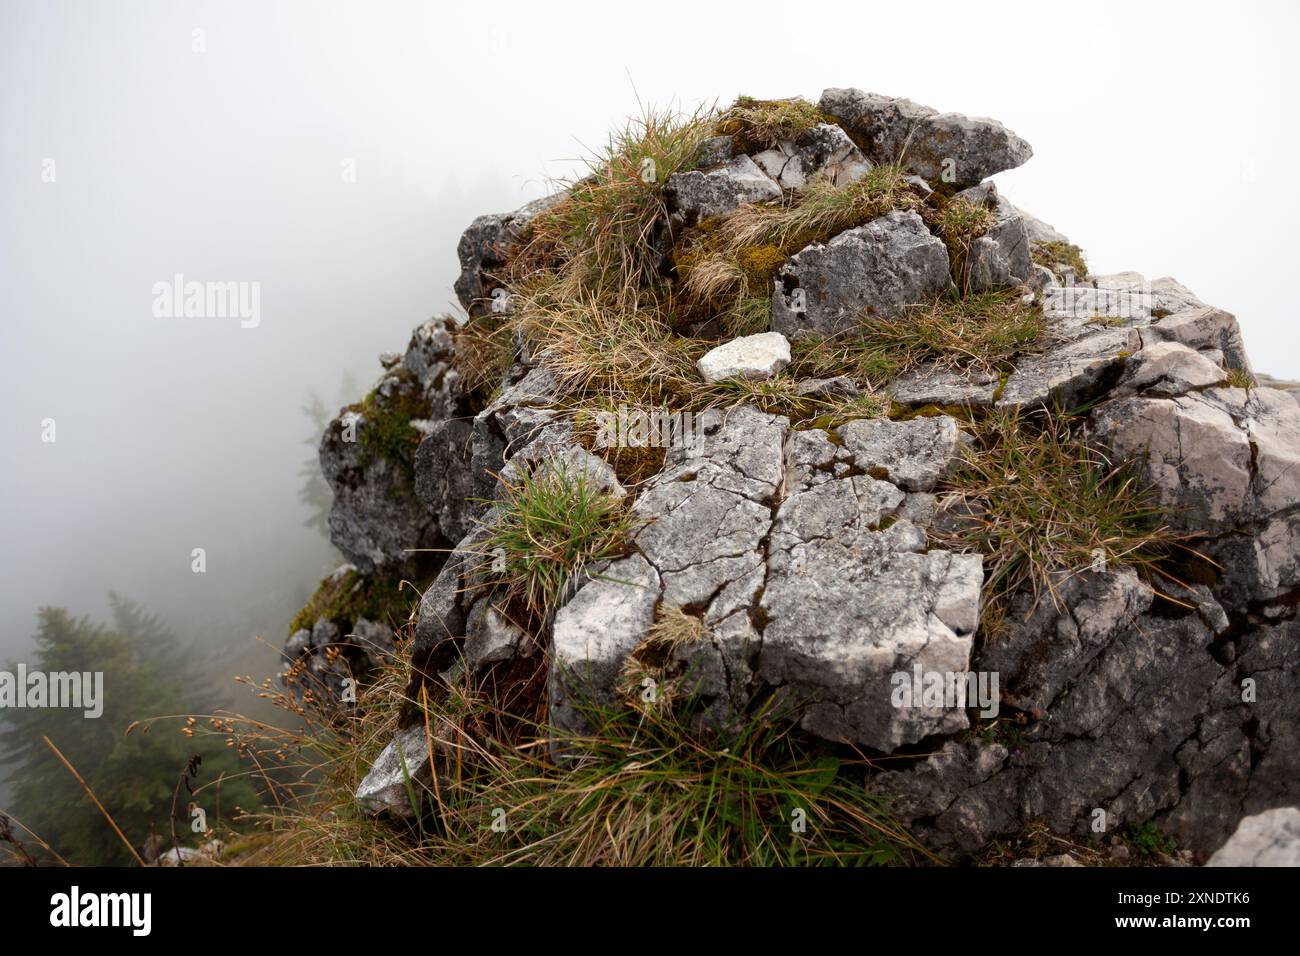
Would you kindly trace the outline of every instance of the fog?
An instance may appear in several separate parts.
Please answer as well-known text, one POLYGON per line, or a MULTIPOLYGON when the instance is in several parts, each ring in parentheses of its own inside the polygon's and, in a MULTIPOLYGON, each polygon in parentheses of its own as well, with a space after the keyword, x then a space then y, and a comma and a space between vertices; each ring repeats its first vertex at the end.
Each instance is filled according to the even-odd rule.
POLYGON ((1029 165, 997 177, 1003 193, 1072 236, 1098 272, 1128 269, 1179 278, 1206 300, 1237 313, 1258 371, 1300 378, 1300 336, 1289 294, 1297 193, 1284 187, 1297 146, 1294 4, 840 4, 488 4, 163 2, 6 2, 0 15, 0 436, 0 661, 23 652, 40 604, 101 616, 110 588, 139 599, 222 654, 281 640, 288 616, 337 559, 296 498, 310 424, 299 409, 310 389, 331 403, 358 397, 378 373, 377 353, 403 348, 413 325, 451 307, 457 235, 476 213, 510 209, 546 191, 548 177, 566 176, 638 102, 692 108, 740 94, 816 97, 824 86, 855 86, 1003 121, 1035 146, 1029 165), (246 329, 237 318, 158 318, 153 285, 185 278, 260 284, 260 321, 246 329), (191 572, 192 549, 206 550, 206 574, 191 572), (356 378, 357 395, 338 394, 345 373, 356 378), (56 442, 42 441, 45 419, 55 420, 56 442))

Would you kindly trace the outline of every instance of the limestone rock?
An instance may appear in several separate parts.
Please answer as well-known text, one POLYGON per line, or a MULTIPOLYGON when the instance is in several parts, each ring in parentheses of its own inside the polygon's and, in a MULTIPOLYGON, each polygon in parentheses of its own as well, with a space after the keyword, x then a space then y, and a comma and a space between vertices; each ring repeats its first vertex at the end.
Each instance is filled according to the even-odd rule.
POLYGON ((906 491, 930 491, 941 478, 946 476, 959 462, 965 440, 956 420, 945 415, 898 422, 885 419, 853 421, 839 428, 838 433, 856 468, 870 474, 876 474, 906 491))
POLYGON ((865 312, 883 316, 897 315, 905 306, 925 302, 949 288, 948 254, 942 242, 930 234, 916 212, 896 211, 856 228, 844 231, 826 243, 812 244, 793 256, 777 273, 773 304, 772 329, 792 337, 802 332, 833 334, 853 328, 865 312))
POLYGON ((1140 347, 1141 338, 1134 329, 1078 326, 1069 331, 1058 327, 1059 341, 1042 352, 1022 357, 1006 381, 996 403, 1000 407, 1017 408, 1057 402, 1068 409, 1109 388, 1121 374, 1126 358, 1140 347))
POLYGON ((587 727, 584 708, 612 703, 614 688, 627 658, 649 631, 661 590, 660 575, 642 556, 633 555, 595 570, 592 577, 557 614, 552 635, 552 661, 548 679, 551 725, 558 731, 580 732, 587 727))
POLYGON ((975 240, 967 257, 966 282, 968 291, 977 292, 1004 286, 1030 283, 1035 267, 1030 255, 1030 242, 1025 222, 1017 209, 999 195, 993 183, 989 182, 958 193, 957 197, 984 205, 995 214, 995 223, 986 233, 975 240))
POLYGON ((724 215, 745 204, 779 199, 782 194, 781 187, 748 156, 741 155, 720 166, 705 171, 695 170, 671 175, 666 183, 665 192, 675 210, 693 221, 724 215))
MULTIPOLYGON (((636 556, 621 560, 588 582, 556 617, 554 647, 566 670, 587 674, 587 693, 605 701, 630 654, 647 638, 655 604, 698 607, 711 639, 681 653, 696 693, 704 694, 718 720, 744 707, 757 679, 777 687, 808 729, 823 736, 889 749, 936 731, 966 726, 963 707, 896 707, 890 695, 894 674, 916 665, 947 672, 966 672, 977 617, 983 565, 979 557, 926 549, 925 532, 905 517, 883 527, 908 501, 907 488, 931 487, 960 448, 953 419, 895 423, 854 422, 843 427, 840 447, 820 431, 790 432, 786 420, 740 408, 722 420, 693 455, 671 451, 664 471, 639 498, 634 510, 645 526, 635 535, 636 556), (873 478, 864 472, 884 461, 899 484, 873 478), (760 627, 752 619, 756 600, 762 610, 760 627)), ((569 721, 564 691, 552 693, 558 721, 569 721)))
POLYGON ((753 156, 754 161, 785 190, 802 188, 815 179, 824 178, 840 186, 864 178, 872 165, 842 129, 836 125, 821 123, 808 130, 795 141, 787 141, 753 156))
POLYGON ((1214 867, 1265 866, 1300 867, 1300 809, 1293 807, 1281 807, 1244 818, 1228 841, 1207 860, 1206 865, 1214 867))
POLYGON ((372 814, 386 812, 401 818, 414 818, 415 810, 411 804, 408 783, 419 798, 432 784, 432 771, 430 766, 426 731, 422 724, 400 731, 378 756, 355 793, 355 800, 360 807, 372 814))
POLYGON ((818 108, 837 119, 851 135, 868 144, 867 155, 874 163, 892 163, 900 160, 930 183, 949 182, 960 188, 974 186, 995 173, 1021 166, 1033 155, 1030 145, 993 119, 971 118, 955 113, 941 113, 908 100, 866 93, 856 89, 828 89, 822 95, 818 108))
POLYGON ((1144 458, 1144 472, 1162 505, 1170 510, 1170 521, 1177 527, 1211 533, 1229 530, 1242 523, 1259 521, 1296 504, 1300 491, 1300 405, 1278 390, 1214 388, 1169 399, 1145 398, 1120 399, 1103 405, 1094 415, 1096 434, 1119 454, 1144 458))
MULTIPOLYGON (((319 456, 322 472, 335 494, 328 521, 332 543, 357 567, 364 572, 405 570, 413 566, 415 549, 432 549, 444 545, 447 539, 436 514, 416 493, 415 466, 416 449, 423 436, 440 427, 439 423, 463 410, 464 398, 453 363, 452 319, 438 318, 418 326, 400 363, 387 370, 366 400, 343 410, 326 428, 321 440, 319 456), (407 441, 393 441, 393 435, 410 436, 407 441)), ((454 505, 440 508, 453 526, 454 505)))
POLYGON ((1226 373, 1202 354, 1177 342, 1163 341, 1146 346, 1134 354, 1118 387, 1148 394, 1170 397, 1222 382, 1226 373))
POLYGON ((1228 366, 1249 372, 1251 367, 1237 321, 1232 315, 1222 310, 1206 306, 1188 308, 1154 321, 1143 333, 1148 340, 1176 342, 1196 350, 1217 349, 1228 366))
POLYGON ((712 349, 698 360, 697 366, 705 381, 714 383, 730 379, 740 379, 759 381, 771 378, 789 365, 791 358, 789 342, 784 335, 776 332, 768 332, 738 338, 712 349))
POLYGON ((461 272, 454 285, 456 294, 462 306, 472 317, 492 311, 495 290, 503 287, 498 272, 506 263, 515 243, 528 224, 539 215, 553 208, 566 197, 567 192, 561 192, 529 203, 511 213, 482 215, 476 218, 461 236, 457 249, 461 272))

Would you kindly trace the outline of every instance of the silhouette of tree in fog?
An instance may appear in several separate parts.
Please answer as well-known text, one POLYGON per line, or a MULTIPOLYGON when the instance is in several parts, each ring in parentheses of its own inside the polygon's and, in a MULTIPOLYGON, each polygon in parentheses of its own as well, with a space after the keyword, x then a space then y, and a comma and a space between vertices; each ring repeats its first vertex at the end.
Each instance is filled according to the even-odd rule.
MULTIPOLYGON (((191 660, 163 622, 137 602, 111 594, 115 627, 72 616, 64 609, 45 607, 38 612, 33 654, 27 662, 27 672, 102 672, 102 715, 88 719, 84 709, 49 707, 7 708, 0 712, 0 765, 7 769, 12 792, 10 812, 74 865, 128 865, 134 859, 43 739, 48 736, 77 770, 126 835, 138 848, 154 829, 170 846, 172 798, 179 776, 196 753, 203 759, 199 784, 242 773, 244 769, 218 737, 184 737, 179 731, 183 721, 173 720, 127 729, 134 721, 194 712, 183 698, 191 693, 199 703, 205 692, 191 660)), ((222 779, 218 817, 218 789, 210 786, 195 798, 206 814, 208 825, 229 824, 238 807, 254 811, 261 799, 248 777, 222 779)), ((197 837, 191 830, 187 793, 177 806, 176 830, 181 841, 191 846, 197 837)))

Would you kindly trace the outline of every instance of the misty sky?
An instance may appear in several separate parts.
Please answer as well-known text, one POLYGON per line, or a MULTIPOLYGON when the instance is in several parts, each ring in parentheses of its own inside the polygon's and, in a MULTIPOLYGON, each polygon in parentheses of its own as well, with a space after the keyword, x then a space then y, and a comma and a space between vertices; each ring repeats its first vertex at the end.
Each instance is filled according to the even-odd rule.
POLYGON ((510 209, 543 192, 641 102, 688 107, 750 95, 816 97, 825 86, 853 86, 1003 121, 1035 146, 1028 166, 997 177, 1004 193, 1084 246, 1094 270, 1170 275, 1239 317, 1257 371, 1300 378, 1300 331, 1287 289, 1293 270, 1297 197, 1287 181, 1297 145, 1294 3, 883 4, 474 4, 366 2, 4 2, 0 7, 0 433, 0 660, 25 642, 40 603, 99 614, 112 587, 159 608, 180 628, 276 590, 309 588, 331 557, 295 499, 308 424, 299 409, 309 387, 333 403, 346 370, 366 389, 378 372, 377 353, 402 350, 413 326, 451 304, 457 234, 476 213, 510 209), (152 286, 179 273, 193 280, 260 282, 260 325, 241 329, 238 319, 156 318, 152 286), (192 548, 206 548, 208 574, 190 572, 192 548), (56 420, 57 442, 40 441, 45 418, 56 420))

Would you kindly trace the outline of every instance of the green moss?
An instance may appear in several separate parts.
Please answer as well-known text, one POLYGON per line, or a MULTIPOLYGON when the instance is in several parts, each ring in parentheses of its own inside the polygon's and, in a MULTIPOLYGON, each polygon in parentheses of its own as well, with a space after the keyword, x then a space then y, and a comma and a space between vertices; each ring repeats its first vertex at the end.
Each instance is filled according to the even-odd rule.
POLYGON ((928 304, 910 307, 897 316, 865 316, 858 332, 865 347, 892 358, 900 372, 931 362, 952 369, 977 368, 989 373, 1008 370, 1017 356, 1031 349, 1042 337, 1047 325, 1041 308, 1023 303, 1018 289, 1004 289, 957 297, 945 297, 928 304))
POLYGON ((785 251, 777 246, 768 244, 742 249, 737 257, 739 266, 745 276, 748 290, 753 291, 766 288, 770 289, 776 272, 788 257, 785 251))
POLYGON ((581 446, 605 460, 614 470, 617 477, 623 486, 637 486, 662 470, 667 451, 664 446, 598 445, 596 439, 599 428, 595 409, 581 408, 575 413, 573 429, 575 437, 581 446))
POLYGON ((368 575, 354 569, 336 579, 331 576, 322 580, 317 590, 288 626, 290 635, 302 629, 311 629, 317 620, 324 619, 349 627, 361 618, 395 627, 401 627, 408 619, 411 603, 418 598, 418 592, 401 593, 400 580, 368 575))
POLYGON ((867 418, 878 418, 887 416, 889 408, 889 400, 881 394, 869 392, 854 398, 845 400, 838 404, 833 404, 830 409, 807 421, 792 420, 797 429, 815 428, 827 431, 833 443, 838 445, 842 442, 833 430, 851 421, 867 418))
POLYGON ((1000 374, 999 381, 991 397, 993 402, 999 401, 1002 397, 1010 377, 1010 371, 1005 371, 1000 374))
POLYGON ((927 404, 915 408, 895 403, 892 407, 889 417, 896 421, 906 421, 918 418, 946 416, 968 421, 972 418, 973 413, 970 407, 962 405, 949 405, 927 404))
POLYGON ((360 402, 348 408, 364 418, 357 434, 360 450, 359 463, 363 471, 380 458, 395 466, 404 479, 399 491, 411 491, 414 486, 414 457, 423 435, 411 425, 412 420, 427 419, 431 414, 431 405, 424 397, 418 379, 410 372, 403 370, 397 374, 402 380, 401 386, 385 398, 375 389, 360 402))
POLYGON ((1026 743, 1021 727, 1012 721, 1004 719, 998 719, 976 731, 978 738, 986 745, 1000 745, 1013 752, 1023 750, 1026 743))

